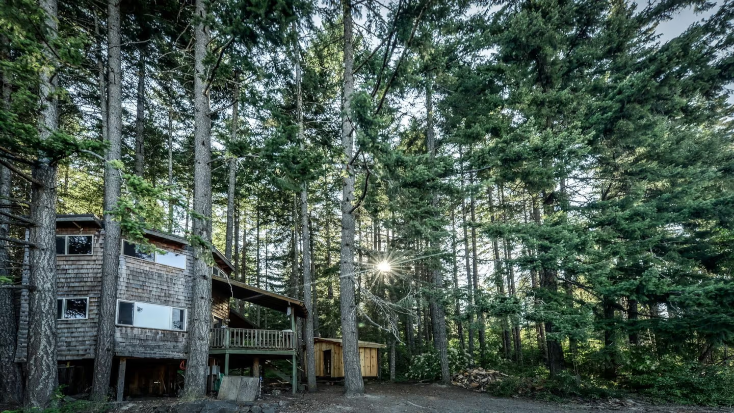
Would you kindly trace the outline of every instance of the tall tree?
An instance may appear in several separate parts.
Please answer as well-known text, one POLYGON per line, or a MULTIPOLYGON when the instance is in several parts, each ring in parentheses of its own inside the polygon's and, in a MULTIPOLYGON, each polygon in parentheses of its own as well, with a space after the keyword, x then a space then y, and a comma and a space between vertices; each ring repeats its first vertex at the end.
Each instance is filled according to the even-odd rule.
POLYGON ((354 187, 355 179, 353 167, 354 157, 354 129, 352 121, 352 100, 354 92, 354 77, 353 68, 354 62, 353 39, 352 0, 342 0, 343 22, 343 80, 341 124, 341 145, 343 150, 342 165, 342 177, 343 181, 341 207, 341 220, 342 224, 341 237, 340 270, 340 301, 344 372, 345 378, 345 392, 348 397, 364 394, 364 386, 359 359, 357 317, 357 307, 355 303, 355 281, 354 256, 355 229, 354 206, 354 187))
POLYGON ((209 338, 211 323, 211 272, 209 265, 212 236, 211 231, 212 200, 211 177, 211 125, 207 75, 205 61, 209 39, 209 29, 207 25, 207 3, 203 0, 197 0, 195 16, 194 69, 194 114, 195 122, 194 145, 194 184, 192 237, 194 250, 192 310, 189 333, 189 353, 186 372, 184 394, 188 398, 202 397, 205 393, 209 338))
MULTIPOLYGON (((31 189, 31 202, 30 219, 35 223, 30 229, 29 241, 33 246, 30 251, 30 268, 29 283, 32 290, 29 304, 28 349, 25 404, 33 408, 46 408, 58 383, 57 368, 56 315, 57 284, 56 279, 56 249, 55 245, 56 223, 56 185, 57 165, 48 153, 41 152, 38 159, 32 168, 32 176, 35 182, 31 189)), ((41 110, 38 122, 38 133, 40 143, 51 142, 58 128, 57 61, 52 47, 58 35, 57 4, 56 0, 40 0, 40 6, 44 13, 43 26, 43 55, 45 59, 40 75, 40 86, 39 93, 41 110)))
MULTIPOLYGON (((106 400, 108 393, 114 353, 115 335, 115 318, 121 242, 121 227, 112 212, 117 206, 121 190, 120 162, 122 145, 122 75, 121 52, 121 16, 120 1, 110 0, 108 4, 108 60, 107 139, 109 144, 105 157, 105 177, 104 214, 105 235, 103 245, 102 280, 93 381, 91 397, 95 400, 106 400)), ((104 96, 100 99, 104 103, 104 96)))

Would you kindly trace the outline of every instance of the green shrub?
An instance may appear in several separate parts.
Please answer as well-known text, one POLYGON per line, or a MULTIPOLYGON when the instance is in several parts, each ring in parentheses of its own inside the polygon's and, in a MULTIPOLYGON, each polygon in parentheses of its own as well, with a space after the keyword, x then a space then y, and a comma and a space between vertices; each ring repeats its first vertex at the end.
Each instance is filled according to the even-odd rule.
MULTIPOLYGON (((430 351, 413 356, 406 376, 409 379, 423 381, 432 381, 440 379, 440 364, 437 352, 433 349, 428 350, 430 351)), ((448 348, 449 367, 451 375, 465 369, 470 365, 471 359, 468 353, 459 351, 455 348, 448 348)))
POLYGON ((627 387, 658 399, 683 404, 692 404, 714 406, 734 406, 734 369, 727 366, 708 366, 693 362, 685 362, 669 357, 663 357, 660 361, 650 360, 641 368, 632 371, 623 383, 627 387))

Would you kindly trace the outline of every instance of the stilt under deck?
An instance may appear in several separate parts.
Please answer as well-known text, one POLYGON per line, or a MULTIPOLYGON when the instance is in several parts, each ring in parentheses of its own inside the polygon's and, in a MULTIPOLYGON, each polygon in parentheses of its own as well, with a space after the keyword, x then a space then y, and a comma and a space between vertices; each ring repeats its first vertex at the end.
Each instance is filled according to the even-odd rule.
POLYGON ((209 355, 224 355, 224 374, 229 376, 230 355, 238 355, 261 356, 254 359, 268 359, 269 357, 280 358, 291 356, 292 360, 292 372, 291 381, 293 395, 297 390, 297 340, 295 315, 292 311, 290 315, 291 323, 291 331, 232 328, 215 328, 211 330, 209 355))

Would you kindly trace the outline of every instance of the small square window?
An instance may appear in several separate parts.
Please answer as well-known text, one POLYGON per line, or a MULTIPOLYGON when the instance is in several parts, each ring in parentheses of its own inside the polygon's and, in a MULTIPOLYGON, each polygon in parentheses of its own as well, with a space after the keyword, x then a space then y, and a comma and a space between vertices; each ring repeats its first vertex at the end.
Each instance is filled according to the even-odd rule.
POLYGON ((68 252, 69 255, 88 255, 92 254, 92 236, 67 236, 68 252))
POLYGON ((120 301, 118 305, 118 311, 117 324, 126 325, 133 325, 134 311, 135 304, 131 302, 120 301))
POLYGON ((63 298, 57 300, 57 319, 88 319, 88 298, 63 298))
POLYGON ((174 330, 185 330, 185 310, 176 308, 172 308, 172 324, 171 328, 174 330))
POLYGON ((64 236, 56 236, 56 254, 59 255, 65 255, 66 253, 66 237, 64 236))
POLYGON ((139 247, 135 244, 125 240, 123 243, 123 251, 124 255, 146 260, 150 261, 154 261, 154 257, 153 253, 148 253, 140 251, 139 247))

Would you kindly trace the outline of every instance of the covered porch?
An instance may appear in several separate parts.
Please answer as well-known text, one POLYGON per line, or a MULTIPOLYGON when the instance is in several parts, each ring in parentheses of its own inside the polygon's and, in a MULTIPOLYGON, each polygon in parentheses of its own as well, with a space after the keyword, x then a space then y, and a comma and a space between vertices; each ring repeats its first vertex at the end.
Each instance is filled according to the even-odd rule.
MULTIPOLYGON (((210 335, 209 352, 210 356, 223 357, 223 375, 229 375, 231 359, 241 360, 245 359, 253 361, 251 372, 253 376, 259 377, 261 373, 261 366, 265 360, 282 359, 289 359, 291 363, 291 375, 290 380, 293 393, 297 391, 297 356, 299 340, 296 327, 296 317, 304 318, 307 314, 305 306, 301 301, 282 295, 259 289, 237 281, 218 276, 213 276, 213 290, 231 297, 284 313, 290 319, 290 330, 269 330, 254 328, 236 328, 225 326, 218 328, 212 328, 210 335)), ((238 313, 234 312, 236 318, 238 313)))

